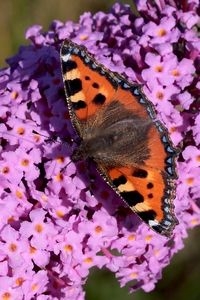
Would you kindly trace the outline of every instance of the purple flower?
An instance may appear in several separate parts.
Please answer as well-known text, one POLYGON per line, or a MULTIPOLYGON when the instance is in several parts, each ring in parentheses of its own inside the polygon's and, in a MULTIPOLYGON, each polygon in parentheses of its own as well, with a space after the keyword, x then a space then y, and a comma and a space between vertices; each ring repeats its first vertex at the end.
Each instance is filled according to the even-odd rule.
POLYGON ((21 288, 15 288, 11 289, 11 286, 14 286, 13 279, 12 277, 8 276, 2 276, 0 279, 0 297, 3 299, 13 299, 11 298, 18 300, 22 299, 24 295, 23 290, 22 292, 21 288))
POLYGON ((175 1, 147 1, 139 0, 138 5, 140 17, 134 16, 129 7, 115 4, 108 15, 102 12, 93 15, 86 13, 81 16, 79 23, 54 21, 47 32, 43 32, 41 25, 33 26, 27 30, 26 37, 31 41, 31 45, 21 47, 18 53, 7 60, 9 67, 0 71, 0 92, 1 96, 0 121, 1 148, 0 157, 0 208, 1 212, 0 225, 0 297, 18 299, 60 299, 81 300, 86 297, 83 288, 92 267, 100 268, 105 267, 112 271, 118 279, 121 286, 132 284, 131 291, 141 288, 146 291, 153 290, 162 273, 163 268, 169 264, 172 256, 184 247, 183 241, 187 236, 187 230, 200 224, 200 188, 198 180, 200 176, 200 127, 199 104, 196 100, 200 87, 196 78, 200 45, 197 33, 198 9, 198 1, 192 0, 185 2, 178 8, 175 1), (178 177, 175 203, 175 211, 180 223, 174 230, 173 243, 167 243, 167 239, 151 230, 132 213, 124 210, 123 203, 102 179, 93 166, 89 167, 82 162, 75 164, 69 159, 75 148, 71 138, 75 138, 75 133, 69 118, 61 75, 59 52, 62 42, 66 37, 80 44, 84 44, 97 59, 112 70, 123 74, 133 81, 143 84, 143 90, 155 106, 159 119, 165 123, 175 144, 181 146, 181 153, 177 165, 178 177), (55 143, 48 141, 57 135, 61 140, 55 143))
POLYGON ((148 36, 150 37, 149 43, 153 46, 153 45, 165 43, 171 42, 169 43, 175 42, 179 39, 180 35, 180 31, 176 27, 176 21, 174 17, 166 16, 168 17, 163 17, 160 21, 158 25, 157 24, 153 22, 149 22, 145 25, 143 27, 143 33, 148 36))

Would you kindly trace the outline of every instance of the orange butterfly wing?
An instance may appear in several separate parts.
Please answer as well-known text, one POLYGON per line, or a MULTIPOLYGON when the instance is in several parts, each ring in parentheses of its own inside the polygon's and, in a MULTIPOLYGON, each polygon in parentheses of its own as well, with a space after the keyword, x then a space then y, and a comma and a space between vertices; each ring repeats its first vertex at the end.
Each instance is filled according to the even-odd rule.
POLYGON ((110 168, 107 172, 110 183, 116 191, 136 214, 153 229, 162 234, 170 236, 176 224, 178 223, 174 215, 174 207, 173 202, 175 195, 174 179, 175 175, 174 171, 170 165, 166 165, 165 162, 167 159, 166 153, 164 153, 162 145, 159 146, 160 140, 156 137, 154 141, 155 145, 148 145, 151 150, 151 157, 147 160, 146 160, 144 165, 116 168, 110 168))

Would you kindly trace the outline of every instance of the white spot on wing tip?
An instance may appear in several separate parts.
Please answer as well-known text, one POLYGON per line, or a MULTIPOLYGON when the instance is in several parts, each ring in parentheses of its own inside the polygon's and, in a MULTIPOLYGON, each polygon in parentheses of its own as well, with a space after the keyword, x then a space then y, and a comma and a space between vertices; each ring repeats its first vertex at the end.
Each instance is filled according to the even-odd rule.
POLYGON ((62 60, 65 62, 67 62, 69 59, 71 55, 69 52, 68 54, 62 55, 62 60))

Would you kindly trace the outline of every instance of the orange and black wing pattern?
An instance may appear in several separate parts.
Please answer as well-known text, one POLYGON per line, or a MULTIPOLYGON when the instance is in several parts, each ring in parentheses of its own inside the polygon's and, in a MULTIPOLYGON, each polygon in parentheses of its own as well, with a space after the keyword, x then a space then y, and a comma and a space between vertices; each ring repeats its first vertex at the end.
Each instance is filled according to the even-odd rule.
MULTIPOLYGON (((178 223, 175 217, 173 201, 175 197, 175 189, 174 180, 176 177, 173 167, 173 158, 166 154, 160 146, 159 148, 159 139, 149 146, 151 156, 145 163, 139 166, 130 166, 115 168, 111 168, 107 170, 108 176, 107 178, 112 186, 133 211, 138 214, 139 217, 153 229, 157 232, 166 236, 170 236, 176 224, 178 223)), ((167 146, 171 153, 172 149, 170 145, 167 146)))
POLYGON ((90 56, 85 47, 77 45, 71 41, 66 40, 63 45, 61 49, 61 61, 63 78, 66 96, 70 115, 74 126, 80 135, 80 123, 86 121, 91 115, 97 114, 102 105, 112 100, 117 88, 117 84, 115 82, 105 69, 100 65, 94 61, 91 55, 90 56), (102 82, 103 77, 105 79, 103 85, 102 82))
MULTIPOLYGON (((116 152, 112 153, 113 147, 110 147, 110 156, 113 156, 113 164, 108 165, 103 158, 96 160, 98 169, 105 180, 136 214, 155 231, 166 236, 170 236, 175 226, 178 222, 174 214, 175 182, 176 177, 175 164, 177 152, 172 143, 167 130, 163 124, 156 119, 153 107, 142 91, 138 84, 133 84, 128 81, 122 76, 107 69, 101 64, 97 62, 84 46, 80 46, 67 39, 63 44, 61 50, 61 59, 63 78, 68 106, 71 120, 80 137, 84 137, 85 124, 91 124, 87 121, 95 118, 96 125, 105 129, 100 120, 104 119, 104 123, 112 128, 118 124, 122 124, 119 128, 119 132, 123 140, 123 125, 124 122, 134 123, 135 116, 140 120, 144 120, 144 123, 151 123, 143 138, 139 136, 142 146, 148 153, 144 159, 132 159, 132 156, 137 158, 137 153, 131 152, 130 156, 124 155, 124 162, 122 154, 122 161, 117 164, 115 158, 116 152), (109 121, 109 117, 113 115, 107 112, 108 108, 112 106, 113 102, 118 108, 122 107, 122 114, 125 114, 124 121, 120 115, 120 110, 117 112, 119 116, 119 123, 116 117, 116 113, 113 113, 114 119, 109 121), (103 119, 97 117, 104 114, 103 119)), ((137 147, 131 144, 132 139, 129 146, 140 152, 137 147)))

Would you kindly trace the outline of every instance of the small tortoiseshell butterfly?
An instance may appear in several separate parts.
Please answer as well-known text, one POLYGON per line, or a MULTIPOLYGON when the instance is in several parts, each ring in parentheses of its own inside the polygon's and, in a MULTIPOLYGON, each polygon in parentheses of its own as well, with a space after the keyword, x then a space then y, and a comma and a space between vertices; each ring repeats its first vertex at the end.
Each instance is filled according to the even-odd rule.
POLYGON ((96 162, 98 170, 106 181, 137 215, 153 229, 157 232, 166 236, 170 236, 177 222, 173 210, 173 200, 175 196, 175 186, 174 181, 176 177, 175 166, 176 150, 173 146, 166 128, 156 119, 152 105, 146 98, 138 84, 132 84, 119 74, 112 72, 96 61, 84 46, 78 45, 67 39, 63 44, 61 50, 61 63, 67 103, 71 120, 80 138, 79 148, 72 154, 72 160, 76 161, 91 158, 96 162))

